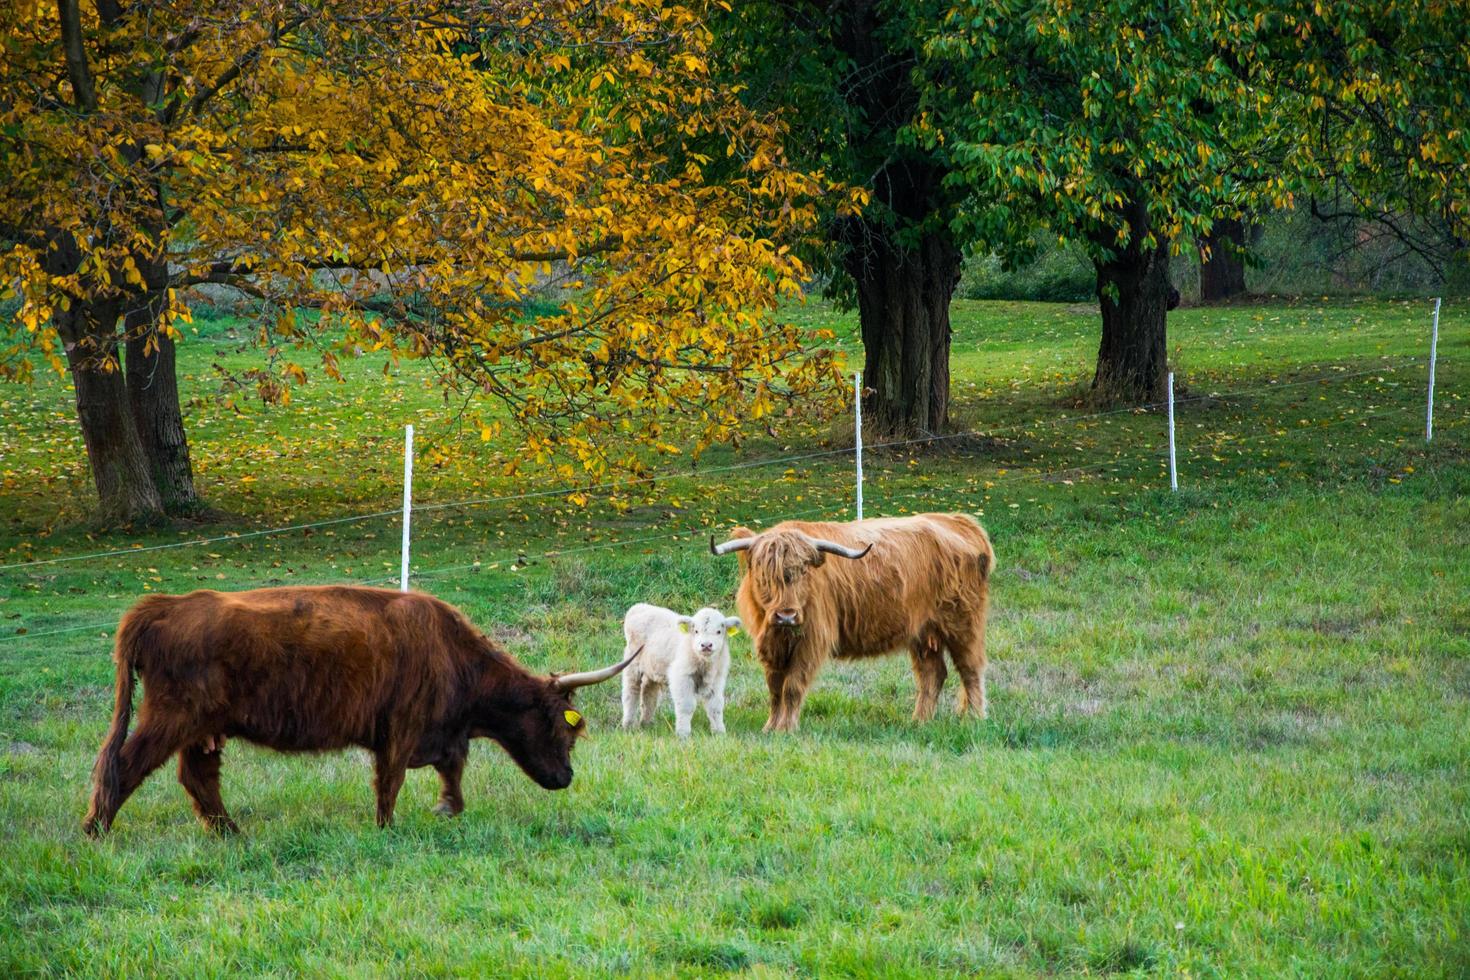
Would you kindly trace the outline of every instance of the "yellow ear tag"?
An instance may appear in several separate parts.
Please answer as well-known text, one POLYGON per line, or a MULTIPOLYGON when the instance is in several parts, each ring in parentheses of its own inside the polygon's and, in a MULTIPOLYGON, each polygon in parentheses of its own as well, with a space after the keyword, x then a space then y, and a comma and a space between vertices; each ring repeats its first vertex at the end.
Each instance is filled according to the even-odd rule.
POLYGON ((730 626, 727 631, 729 635, 734 635, 739 633, 739 627, 735 626, 730 626))
POLYGON ((564 712, 564 716, 567 722, 570 726, 574 727, 582 721, 582 717, 580 713, 574 710, 569 709, 564 712))
POLYGON ((689 633, 689 624, 685 622, 680 622, 678 625, 679 631, 682 633, 689 633))

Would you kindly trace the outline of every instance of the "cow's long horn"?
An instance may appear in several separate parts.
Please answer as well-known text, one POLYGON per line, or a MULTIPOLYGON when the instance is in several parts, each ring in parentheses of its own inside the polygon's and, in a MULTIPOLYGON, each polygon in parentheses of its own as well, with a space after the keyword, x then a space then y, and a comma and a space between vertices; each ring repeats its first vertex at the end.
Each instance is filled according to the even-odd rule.
POLYGON ((820 551, 837 555, 850 559, 862 558, 873 546, 871 542, 861 549, 854 548, 824 539, 810 538, 812 544, 820 551))
POLYGON ((718 545, 715 544, 714 535, 710 536, 710 551, 712 555, 721 556, 737 551, 749 549, 753 544, 755 539, 753 537, 732 539, 718 545))
POLYGON ((642 645, 622 662, 599 670, 562 675, 555 677, 555 686, 562 691, 570 691, 585 686, 596 684, 612 678, 624 670, 644 650, 642 645))

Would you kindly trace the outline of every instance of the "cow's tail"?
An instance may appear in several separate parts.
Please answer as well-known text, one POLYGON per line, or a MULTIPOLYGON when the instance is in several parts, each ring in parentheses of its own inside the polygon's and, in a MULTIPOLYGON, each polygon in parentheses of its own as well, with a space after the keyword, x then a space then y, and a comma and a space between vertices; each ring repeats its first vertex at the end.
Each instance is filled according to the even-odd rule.
POLYGON ((115 699, 111 726, 100 748, 93 770, 93 785, 89 810, 83 824, 84 832, 91 836, 106 833, 120 804, 119 757, 129 729, 135 681, 137 644, 141 624, 132 615, 125 617, 117 633, 114 654, 116 666, 115 699))
POLYGON ((977 556, 977 563, 981 581, 987 583, 995 571, 996 563, 994 552, 988 533, 982 528, 978 528, 979 532, 982 539, 984 546, 977 556))

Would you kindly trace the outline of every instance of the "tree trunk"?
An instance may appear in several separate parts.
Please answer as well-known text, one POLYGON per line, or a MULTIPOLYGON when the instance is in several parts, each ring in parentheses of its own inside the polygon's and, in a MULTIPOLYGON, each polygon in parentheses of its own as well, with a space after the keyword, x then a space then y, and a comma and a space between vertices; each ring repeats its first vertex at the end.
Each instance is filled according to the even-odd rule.
POLYGON ((175 343, 158 328, 166 303, 167 278, 165 269, 146 269, 145 276, 149 288, 143 297, 135 298, 125 316, 127 389, 132 417, 148 462, 151 477, 166 513, 177 516, 197 514, 203 507, 195 488, 177 387, 175 343))
POLYGON ((891 435, 930 434, 943 432, 948 426, 950 327, 949 305, 960 274, 961 254, 947 235, 926 233, 916 247, 905 249, 893 241, 889 229, 861 223, 847 256, 848 270, 856 284, 862 337, 865 350, 864 383, 864 416, 878 432, 891 435))
POLYGON ((903 5, 869 0, 842 0, 820 17, 831 24, 833 46, 849 62, 837 91, 849 110, 844 131, 851 173, 865 175, 872 196, 863 218, 841 218, 832 228, 844 268, 854 283, 865 353, 863 416, 878 432, 901 436, 940 433, 948 427, 950 326, 949 304, 959 279, 961 255, 946 227, 958 203, 947 184, 948 153, 932 153, 900 135, 900 128, 920 113, 924 96, 914 77, 912 52, 902 28, 908 15, 903 5))
POLYGON ((1200 268, 1200 300, 1205 303, 1227 300, 1246 292, 1244 255, 1246 227, 1240 219, 1226 219, 1215 223, 1209 235, 1200 240, 1202 248, 1209 250, 1209 257, 1202 260, 1200 268))
POLYGON ((1168 245, 1162 244, 1150 250, 1128 250, 1118 253, 1112 261, 1095 263, 1102 320, 1102 334, 1093 386, 1093 391, 1105 399, 1139 403, 1163 398, 1167 371, 1166 317, 1170 295, 1168 245))
POLYGON ((115 303, 83 304, 75 301, 70 311, 55 313, 56 323, 64 343, 75 391, 77 412, 99 501, 96 516, 104 524, 152 522, 162 517, 162 502, 153 484, 147 458, 133 422, 124 375, 117 358, 115 328, 118 311, 115 303))
MULTIPOLYGON (((97 520, 105 524, 158 520, 162 515, 162 504, 152 482, 145 455, 131 416, 124 376, 117 355, 117 323, 121 305, 114 299, 87 302, 74 297, 68 310, 56 309, 52 317, 66 354, 74 388, 78 418, 98 496, 97 520)), ((46 271, 53 276, 75 275, 81 264, 81 252, 70 233, 54 230, 44 260, 46 271)))

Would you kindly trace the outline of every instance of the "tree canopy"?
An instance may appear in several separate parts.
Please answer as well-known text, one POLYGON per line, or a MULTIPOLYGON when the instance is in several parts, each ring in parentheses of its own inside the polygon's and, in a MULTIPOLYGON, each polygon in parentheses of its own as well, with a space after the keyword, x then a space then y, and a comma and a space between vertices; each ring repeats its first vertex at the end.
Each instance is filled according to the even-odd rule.
POLYGON ((1462 261, 1470 242, 1470 101, 1470 13, 1462 2, 1389 2, 1366 5, 1326 5, 1295 0, 1262 8, 1261 42, 1250 54, 1273 67, 1276 83, 1300 121, 1293 171, 1297 192, 1308 197, 1318 218, 1367 221, 1406 250, 1420 255, 1442 271, 1448 262, 1462 261))
MULTIPOLYGON (((0 168, 0 280, 17 281, 23 302, 0 366, 11 377, 25 377, 33 350, 97 388, 78 387, 79 412, 103 390, 115 401, 121 348, 141 362, 170 347, 188 313, 184 287, 206 283, 236 287, 262 303, 260 395, 279 401, 308 374, 292 345, 312 344, 329 376, 345 352, 365 348, 436 359, 445 382, 498 403, 480 413, 487 439, 507 421, 525 431, 522 459, 593 472, 614 464, 605 435, 619 430, 641 445, 669 451, 661 410, 696 419, 700 446, 773 413, 782 398, 819 392, 832 378, 831 363, 796 330, 769 315, 779 297, 797 293, 807 269, 787 243, 811 230, 820 196, 841 197, 820 174, 788 163, 779 118, 747 109, 709 70, 711 37, 694 9, 653 0, 441 2, 246 0, 207 5, 165 0, 132 3, 20 0, 0 15, 0 168)), ((87 442, 105 505, 124 515, 151 507, 148 497, 110 502, 98 461, 128 482, 129 462, 107 463, 128 426, 111 419, 87 442)))
POLYGON ((804 158, 871 190, 873 201, 859 220, 829 222, 842 285, 855 286, 878 412, 922 430, 943 425, 948 341, 946 314, 959 252, 994 252, 1022 264, 1050 237, 1080 246, 1095 265, 1103 331, 1093 386, 1104 396, 1144 402, 1160 396, 1167 366, 1166 313, 1173 296, 1168 260, 1179 250, 1241 236, 1240 221, 1309 198, 1320 213, 1372 219, 1417 252, 1440 255, 1464 246, 1470 149, 1464 94, 1470 39, 1462 3, 1389 3, 1370 6, 1311 2, 1225 4, 1200 0, 1164 5, 1135 0, 1079 4, 1065 0, 963 0, 942 4, 868 0, 774 0, 743 5, 724 24, 738 71, 762 101, 780 100, 792 115, 804 158))
POLYGON ((959 219, 978 243, 1014 258, 1025 258, 1043 233, 1084 246, 1096 266, 1104 330, 1094 385, 1108 394, 1144 400, 1161 395, 1166 363, 1164 321, 1169 295, 1169 253, 1208 233, 1214 221, 1238 217, 1248 208, 1285 205, 1291 192, 1272 147, 1281 135, 1274 122, 1278 99, 1262 70, 1238 55, 1251 46, 1261 25, 1246 9, 1204 1, 1161 5, 1125 0, 1079 6, 1062 0, 1033 3, 1002 1, 959 4, 927 46, 932 87, 915 129, 923 141, 946 148, 954 161, 953 178, 973 190, 976 201, 959 219))

